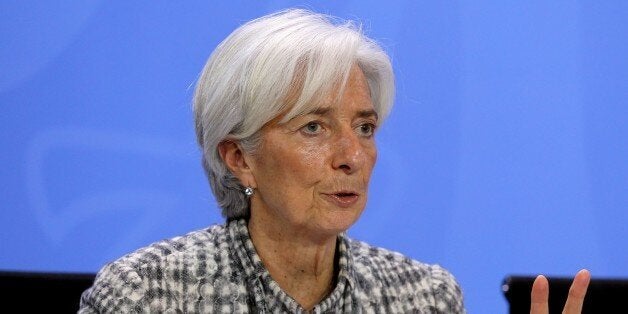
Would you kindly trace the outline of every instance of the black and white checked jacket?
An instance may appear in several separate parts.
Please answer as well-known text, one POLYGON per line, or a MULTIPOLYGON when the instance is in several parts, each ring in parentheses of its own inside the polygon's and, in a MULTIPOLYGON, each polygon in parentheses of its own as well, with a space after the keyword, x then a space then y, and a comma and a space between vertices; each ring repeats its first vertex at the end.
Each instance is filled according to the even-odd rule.
MULTIPOLYGON (((127 255, 101 269, 92 287, 83 293, 79 313, 305 313, 302 307, 282 290, 265 269, 251 242, 245 220, 236 220, 228 223, 193 232, 184 236, 158 242, 127 255)), ((464 313, 461 290, 452 275, 438 265, 428 265, 410 259, 398 253, 379 248, 351 239, 342 234, 339 238, 339 272, 336 286, 330 295, 313 308, 313 313, 464 313)))

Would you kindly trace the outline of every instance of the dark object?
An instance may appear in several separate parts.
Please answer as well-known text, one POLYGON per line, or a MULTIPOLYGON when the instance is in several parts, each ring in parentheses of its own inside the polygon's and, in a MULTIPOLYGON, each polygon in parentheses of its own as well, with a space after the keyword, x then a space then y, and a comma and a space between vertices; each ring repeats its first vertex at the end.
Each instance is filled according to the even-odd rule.
MULTIPOLYGON (((628 313, 628 279, 604 279, 592 278, 586 294, 582 313, 628 313)), ((503 280, 502 288, 504 295, 508 301, 510 308, 509 314, 529 314, 530 308, 530 293, 535 276, 509 276, 503 280)), ((553 277, 546 276, 549 282, 549 313, 561 313, 566 300, 573 278, 553 277)))
POLYGON ((0 303, 5 309, 12 308, 14 312, 29 313, 76 313, 79 308, 80 296, 82 292, 92 285, 96 274, 73 273, 31 272, 0 271, 0 303))

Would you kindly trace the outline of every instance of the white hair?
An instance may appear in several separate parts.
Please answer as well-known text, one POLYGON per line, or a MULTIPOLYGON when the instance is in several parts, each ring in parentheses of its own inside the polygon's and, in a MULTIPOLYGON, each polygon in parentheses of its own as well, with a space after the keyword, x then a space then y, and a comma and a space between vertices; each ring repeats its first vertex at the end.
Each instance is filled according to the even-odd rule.
POLYGON ((218 151, 218 144, 226 140, 236 141, 244 151, 253 152, 259 143, 259 131, 267 122, 285 113, 280 123, 285 122, 316 107, 334 91, 341 95, 352 67, 357 64, 363 72, 369 85, 371 97, 380 122, 386 117, 393 103, 394 91, 394 76, 389 58, 379 45, 362 34, 361 29, 350 22, 339 22, 335 18, 301 9, 289 9, 253 20, 239 27, 218 45, 205 65, 197 85, 194 97, 194 112, 197 137, 203 156, 203 165, 218 204, 227 220, 250 216, 249 200, 243 193, 244 187, 225 165, 218 151))

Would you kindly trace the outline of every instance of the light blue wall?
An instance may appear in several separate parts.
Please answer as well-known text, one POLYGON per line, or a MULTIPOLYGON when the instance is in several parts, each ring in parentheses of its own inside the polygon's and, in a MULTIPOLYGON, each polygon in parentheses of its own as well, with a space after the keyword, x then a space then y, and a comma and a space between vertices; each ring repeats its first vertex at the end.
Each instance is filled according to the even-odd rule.
MULTIPOLYGON (((538 274, 571 276, 582 267, 590 268, 594 277, 628 277, 628 103, 628 2, 621 1, 511 1, 422 2, 416 1, 315 1, 305 7, 345 18, 361 20, 367 33, 381 42, 392 57, 397 77, 397 100, 391 116, 377 136, 379 155, 366 212, 350 233, 357 238, 404 253, 416 259, 445 266, 461 281, 470 313, 506 313, 507 305, 500 291, 501 279, 510 274, 538 274)), ((282 1, 176 2, 79 1, 69 2, 15 1, 0 4, 0 269, 75 271, 96 271, 106 262, 143 245, 222 221, 201 169, 193 131, 190 103, 194 81, 213 48, 238 25, 257 16, 304 2, 282 1)))

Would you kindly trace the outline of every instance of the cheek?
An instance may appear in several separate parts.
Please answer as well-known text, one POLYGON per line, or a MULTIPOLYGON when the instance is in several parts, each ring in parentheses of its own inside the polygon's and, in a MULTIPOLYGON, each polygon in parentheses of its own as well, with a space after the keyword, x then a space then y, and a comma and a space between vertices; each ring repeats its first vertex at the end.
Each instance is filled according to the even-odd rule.
POLYGON ((319 143, 315 145, 305 145, 300 147, 292 152, 290 158, 287 158, 284 162, 287 166, 288 176, 293 177, 293 182, 302 187, 308 188, 320 181, 326 172, 325 166, 328 161, 328 152, 329 148, 328 144, 321 144, 319 143))
POLYGON ((260 175, 267 180, 271 181, 275 184, 283 186, 287 189, 294 187, 308 187, 319 181, 321 176, 324 172, 324 165, 328 155, 324 153, 329 149, 328 144, 317 144, 315 145, 302 145, 298 147, 292 147, 286 146, 284 149, 276 151, 271 154, 267 154, 262 157, 257 164, 258 169, 261 170, 260 175))
POLYGON ((375 145, 371 145, 373 146, 368 146, 365 150, 365 156, 366 154, 365 163, 365 171, 367 178, 369 178, 371 174, 375 164, 377 160, 377 156, 378 154, 377 149, 375 145))
POLYGON ((371 151, 371 169, 372 169, 377 160, 378 154, 377 149, 375 145, 373 145, 371 151))
POLYGON ((298 158, 303 165, 307 167, 313 171, 321 171, 324 164, 328 158, 330 149, 329 144, 325 143, 316 143, 314 144, 306 145, 298 149, 298 158))

